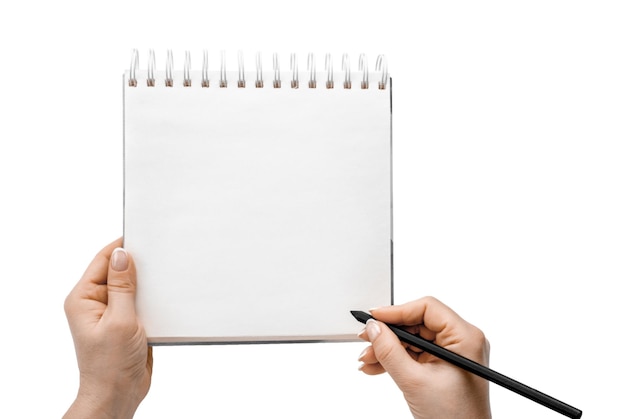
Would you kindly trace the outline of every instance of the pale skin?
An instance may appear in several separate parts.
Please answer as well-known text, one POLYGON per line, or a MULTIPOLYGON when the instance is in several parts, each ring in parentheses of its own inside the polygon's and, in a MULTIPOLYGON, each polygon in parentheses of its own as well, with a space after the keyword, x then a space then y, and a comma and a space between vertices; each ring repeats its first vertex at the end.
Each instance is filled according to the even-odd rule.
MULTIPOLYGON (((65 310, 74 342, 80 375, 80 386, 75 400, 63 418, 132 418, 150 388, 152 369, 152 349, 148 346, 145 332, 135 312, 136 271, 132 256, 122 248, 121 237, 107 246, 98 253, 65 300, 65 310)), ((370 320, 358 337, 372 343, 360 355, 360 370, 369 375, 389 373, 404 395, 411 412, 416 419, 490 419, 491 415, 487 382, 417 349, 401 343, 383 322, 399 325, 439 345, 484 365, 488 365, 489 344, 483 333, 434 297, 426 297, 406 304, 370 310, 378 321, 370 320)))
POLYGON ((152 351, 148 346, 145 332, 135 314, 135 298, 136 282, 135 267, 131 256, 121 248, 122 240, 118 239, 97 254, 65 301, 65 310, 74 341, 80 375, 80 385, 76 399, 63 418, 132 418, 137 408, 149 390, 152 371, 152 351))
POLYGON ((431 296, 404 304, 379 308, 371 310, 371 314, 379 321, 369 320, 359 337, 372 343, 361 354, 359 359, 362 363, 360 369, 367 374, 372 375, 388 372, 403 393, 411 412, 416 419, 491 419, 488 385, 487 381, 452 365, 414 347, 400 342, 396 335, 382 322, 403 326, 408 331, 486 366, 489 358, 489 344, 482 331, 466 321, 446 305, 431 296))

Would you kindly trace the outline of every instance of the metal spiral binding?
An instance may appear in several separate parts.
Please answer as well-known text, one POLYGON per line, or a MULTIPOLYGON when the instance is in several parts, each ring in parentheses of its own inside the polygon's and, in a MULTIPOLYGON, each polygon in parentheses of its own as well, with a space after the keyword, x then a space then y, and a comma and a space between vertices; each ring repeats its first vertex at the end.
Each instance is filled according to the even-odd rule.
POLYGON ((151 49, 149 52, 148 66, 147 75, 147 86, 152 87, 156 86, 155 85, 155 79, 154 75, 155 65, 155 57, 154 50, 151 49))
MULTIPOLYGON (((377 83, 378 89, 385 90, 389 82, 387 59, 384 55, 378 55, 376 60, 375 71, 381 74, 377 83)), ((317 88, 317 72, 315 54, 309 53, 307 57, 307 79, 306 84, 310 90, 317 88)), ((138 51, 133 48, 128 76, 128 86, 137 88, 138 82, 139 64, 138 51)), ((343 73, 342 88, 347 89, 352 89, 352 75, 349 54, 343 53, 341 63, 341 69, 343 73)), ((358 70, 361 74, 359 84, 361 89, 369 89, 369 72, 366 54, 360 54, 358 60, 358 70)), ((164 83, 167 88, 175 86, 173 54, 171 50, 167 50, 165 68, 165 76, 164 83)), ((155 76, 156 68, 154 50, 150 49, 148 59, 146 77, 146 86, 155 87, 157 83, 155 76)), ((325 89, 334 89, 334 76, 333 59, 331 54, 325 54, 324 69, 326 73, 325 89)), ((182 76, 182 86, 187 87, 192 87, 191 54, 187 49, 185 53, 182 76)), ((290 56, 290 70, 291 74, 289 83, 291 88, 298 89, 300 85, 297 55, 293 52, 290 56)), ((278 54, 274 53, 272 57, 272 87, 280 89, 282 86, 280 64, 278 54)), ((204 49, 203 54, 202 66, 200 74, 200 86, 204 88, 210 87, 208 50, 204 49)), ((262 65, 261 54, 256 52, 255 58, 254 87, 259 88, 264 88, 264 75, 262 65)), ((243 52, 238 51, 237 88, 246 88, 246 77, 243 52)), ((228 87, 226 59, 226 51, 221 51, 219 71, 219 87, 224 88, 228 87)))
POLYGON ((211 87, 210 86, 208 71, 208 64, 209 66, 208 57, 208 52, 206 49, 203 50, 203 54, 202 76, 201 86, 205 88, 211 87))
POLYGON ((183 75, 184 73, 183 82, 183 86, 188 87, 192 86, 191 85, 190 71, 191 63, 190 53, 189 51, 185 51, 185 57, 183 75))
POLYGON ((280 68, 280 64, 278 58, 278 54, 274 52, 273 57, 273 68, 274 72, 273 87, 276 88, 281 88, 280 68))
POLYGON ((309 53, 307 60, 307 68, 309 72, 309 78, 308 87, 311 88, 316 88, 317 84, 316 83, 316 68, 315 57, 313 53, 309 53))
POLYGON ((263 79, 262 65, 261 56, 260 52, 257 52, 256 57, 256 74, 255 87, 257 88, 261 88, 264 86, 263 79))
POLYGON ((329 89, 333 89, 334 87, 333 74, 333 65, 332 58, 331 54, 326 54, 325 59, 325 70, 327 71, 327 75, 326 88, 329 89))
POLYGON ((244 64, 243 59, 243 54, 240 50, 238 53, 238 78, 237 87, 240 88, 245 88, 246 85, 245 80, 244 64))
POLYGON ((226 88, 227 86, 226 70, 225 57, 225 51, 222 50, 221 53, 220 74, 219 88, 226 88))
POLYGON ((351 89, 351 85, 350 66, 349 58, 348 54, 343 54, 342 59, 342 69, 344 72, 344 81, 343 85, 345 89, 351 89))
POLYGON ((129 70, 129 86, 134 87, 138 86, 137 85, 137 81, 136 74, 138 66, 138 52, 135 48, 132 52, 131 58, 131 62, 129 70))
POLYGON ((363 71, 363 75, 361 83, 361 88, 364 89, 368 89, 369 87, 369 78, 367 60, 365 54, 360 54, 359 59, 359 71, 363 71))
POLYGON ((167 50, 166 61, 166 68, 165 85, 168 87, 173 87, 173 54, 171 50, 167 50))
POLYGON ((383 55, 379 55, 377 59, 376 66, 376 71, 381 71, 381 79, 378 84, 379 89, 384 90, 386 87, 388 80, 388 76, 387 61, 385 56, 383 55))
POLYGON ((290 57, 290 69, 292 70, 292 74, 291 87, 296 89, 299 88, 298 70, 297 55, 293 52, 290 57))

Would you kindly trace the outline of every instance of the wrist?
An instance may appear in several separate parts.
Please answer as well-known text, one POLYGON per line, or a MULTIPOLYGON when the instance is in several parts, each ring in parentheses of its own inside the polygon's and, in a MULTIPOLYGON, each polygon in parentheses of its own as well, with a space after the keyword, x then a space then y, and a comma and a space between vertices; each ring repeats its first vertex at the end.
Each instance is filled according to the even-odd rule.
POLYGON ((76 398, 62 419, 84 418, 88 417, 91 419, 131 419, 134 415, 139 403, 135 402, 131 396, 132 390, 126 394, 122 394, 114 389, 101 388, 81 384, 76 398))

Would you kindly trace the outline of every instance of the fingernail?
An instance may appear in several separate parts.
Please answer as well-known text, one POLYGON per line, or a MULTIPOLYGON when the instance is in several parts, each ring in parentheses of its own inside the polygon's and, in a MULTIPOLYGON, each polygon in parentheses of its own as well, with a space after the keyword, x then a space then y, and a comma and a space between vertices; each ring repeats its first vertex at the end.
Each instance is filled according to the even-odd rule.
POLYGON ((361 361, 363 357, 364 357, 368 350, 370 348, 368 347, 364 349, 360 354, 358 358, 358 361, 361 361))
POLYGON ((358 370, 361 371, 362 371, 365 366, 365 365, 366 364, 362 363, 358 366, 358 370))
POLYGON ((113 270, 119 272, 124 271, 128 269, 128 256, 124 248, 116 248, 113 252, 111 258, 111 266, 113 270))
POLYGON ((372 319, 368 319, 366 323, 366 329, 371 342, 373 343, 381 333, 381 330, 376 320, 372 319))
POLYGON ((363 339, 363 337, 362 337, 366 331, 366 330, 365 326, 361 331, 357 333, 357 337, 363 339))

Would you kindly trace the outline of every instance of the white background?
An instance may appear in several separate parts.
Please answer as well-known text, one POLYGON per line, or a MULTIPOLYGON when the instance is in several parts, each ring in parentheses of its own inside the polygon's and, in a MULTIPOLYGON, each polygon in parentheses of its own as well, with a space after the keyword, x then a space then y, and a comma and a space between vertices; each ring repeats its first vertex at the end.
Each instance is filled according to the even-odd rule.
MULTIPOLYGON (((371 64, 378 53, 386 54, 393 79, 394 133, 394 220, 396 301, 403 302, 425 295, 435 295, 485 331, 492 345, 491 367, 583 410, 588 418, 620 417, 624 390, 623 282, 626 272, 626 7, 620 1, 430 2, 388 1, 213 1, 87 2, 61 0, 8 2, 0 8, 0 254, 1 262, 0 346, 1 418, 60 417, 73 399, 79 382, 73 346, 62 308, 63 300, 97 250, 122 234, 122 72, 129 67, 131 48, 138 48, 144 63, 148 48, 154 48, 162 67, 166 48, 172 48, 180 66, 184 49, 255 53, 318 53, 351 54, 368 53, 371 64)), ((135 417, 409 418, 403 398, 388 376, 368 377, 358 372, 356 360, 365 343, 311 345, 156 348, 153 388, 135 417)), ((563 416, 492 384, 492 405, 495 418, 558 418, 563 416)), ((191 65, 201 62, 196 52, 191 65)))

